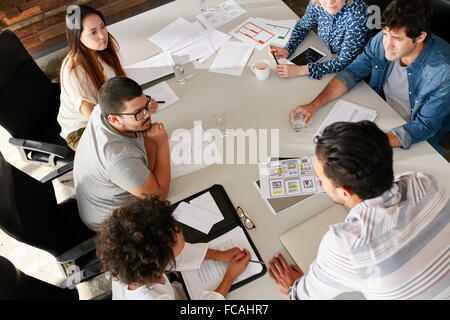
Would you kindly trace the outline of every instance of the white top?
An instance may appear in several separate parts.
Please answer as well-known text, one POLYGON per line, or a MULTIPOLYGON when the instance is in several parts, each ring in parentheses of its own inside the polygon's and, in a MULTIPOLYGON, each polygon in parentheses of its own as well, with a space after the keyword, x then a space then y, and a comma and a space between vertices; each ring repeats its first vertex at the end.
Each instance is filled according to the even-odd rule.
MULTIPOLYGON (((134 290, 129 290, 128 285, 114 279, 112 281, 112 296, 113 300, 186 300, 186 297, 179 282, 170 283, 170 281, 164 273, 164 284, 155 283, 148 287, 144 285, 134 290)), ((176 271, 194 270, 199 268, 205 257, 208 247, 208 243, 200 243, 194 244, 186 243, 182 251, 176 258, 176 271)), ((199 300, 224 300, 224 297, 220 293, 213 291, 204 291, 199 300)))
MULTIPOLYGON (((84 99, 85 100, 95 105, 98 103, 98 93, 91 82, 88 78, 84 70, 79 66, 73 70, 69 71, 71 64, 72 56, 67 56, 63 61, 60 75, 61 83, 61 92, 60 101, 61 103, 57 119, 62 129, 60 135, 65 139, 70 133, 82 128, 86 127, 88 118, 80 112, 80 107, 84 99)), ((100 59, 99 60, 103 68, 103 73, 106 80, 116 76, 114 70, 108 65, 100 59)))
POLYGON ((385 94, 386 100, 391 107, 406 121, 409 122, 411 114, 411 108, 409 98, 409 85, 407 75, 407 67, 402 67, 398 59, 394 63, 393 69, 383 85, 383 89, 385 94))

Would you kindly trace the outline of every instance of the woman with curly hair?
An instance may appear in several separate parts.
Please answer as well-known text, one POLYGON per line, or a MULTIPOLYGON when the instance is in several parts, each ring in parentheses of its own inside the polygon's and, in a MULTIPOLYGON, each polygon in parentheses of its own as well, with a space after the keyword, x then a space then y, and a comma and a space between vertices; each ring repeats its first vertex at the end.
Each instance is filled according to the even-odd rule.
POLYGON ((162 201, 156 196, 149 199, 135 199, 130 203, 114 210, 109 218, 102 223, 100 233, 96 240, 97 254, 103 266, 103 271, 109 272, 113 278, 112 285, 112 295, 114 300, 176 300, 187 299, 179 283, 170 283, 166 273, 174 270, 181 271, 198 269, 205 258, 229 262, 229 266, 221 282, 215 291, 205 291, 199 299, 218 300, 223 300, 228 292, 235 278, 245 270, 250 258, 250 253, 244 248, 243 252, 237 247, 224 251, 209 249, 207 243, 190 244, 185 242, 183 235, 172 214, 174 207, 167 201, 162 201))

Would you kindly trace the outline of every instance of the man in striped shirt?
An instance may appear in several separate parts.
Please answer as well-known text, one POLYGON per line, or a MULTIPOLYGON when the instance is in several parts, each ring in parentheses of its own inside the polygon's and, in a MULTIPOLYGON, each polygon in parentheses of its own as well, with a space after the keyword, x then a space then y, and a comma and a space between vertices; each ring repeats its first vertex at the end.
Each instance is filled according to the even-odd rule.
POLYGON ((332 200, 351 209, 344 222, 330 226, 319 247, 316 259, 311 265, 309 271, 305 276, 298 266, 289 265, 281 254, 270 260, 269 275, 283 294, 291 299, 331 299, 344 292, 360 291, 367 299, 450 299, 450 201, 447 193, 432 176, 419 172, 409 172, 393 177, 392 162, 392 151, 386 136, 374 123, 362 121, 357 123, 338 122, 327 127, 317 142, 315 169, 323 187, 332 200))

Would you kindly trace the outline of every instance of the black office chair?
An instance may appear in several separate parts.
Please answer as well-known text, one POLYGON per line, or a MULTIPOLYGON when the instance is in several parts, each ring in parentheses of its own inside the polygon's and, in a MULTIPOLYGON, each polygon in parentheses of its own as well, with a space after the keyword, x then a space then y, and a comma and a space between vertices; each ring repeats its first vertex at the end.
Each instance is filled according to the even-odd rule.
POLYGON ((443 155, 445 159, 449 162, 450 162, 450 132, 449 132, 440 140, 439 145, 444 151, 444 153, 443 155))
POLYGON ((58 263, 68 278, 61 286, 69 286, 89 279, 101 273, 100 268, 100 263, 95 254, 95 245, 93 239, 95 233, 87 228, 81 220, 79 216, 76 200, 71 198, 57 205, 57 203, 52 182, 42 183, 7 163, 0 152, 0 181, 1 185, 0 200, 0 228, 10 236, 19 241, 46 251, 55 256, 58 263))
POLYGON ((10 30, 0 31, 0 125, 8 131, 12 137, 9 142, 18 148, 24 161, 36 164, 47 164, 57 169, 41 181, 50 180, 72 170, 74 153, 67 145, 65 140, 59 135, 61 129, 56 120, 60 104, 60 93, 59 84, 53 83, 49 80, 24 47, 16 35, 10 30))
MULTIPOLYGON (((0 256, 0 300, 79 300, 79 294, 76 288, 71 289, 58 287, 28 275, 17 268, 9 260, 2 256, 0 256)), ((111 291, 108 291, 100 295, 92 298, 91 300, 109 300, 113 297, 111 291)))
POLYGON ((442 38, 450 43, 450 35, 448 31, 448 20, 450 16, 450 0, 432 0, 432 3, 434 11, 432 22, 432 33, 442 38))
MULTIPOLYGON (((450 0, 431 0, 432 5, 434 13, 433 12, 431 32, 436 35, 444 39, 448 42, 450 42, 450 35, 448 31, 448 19, 450 16, 450 0)), ((383 12, 392 0, 364 0, 368 6, 373 5, 377 5, 380 9, 380 14, 384 13, 383 12)), ((380 31, 380 29, 371 29, 370 32, 370 38, 372 37, 380 31)))

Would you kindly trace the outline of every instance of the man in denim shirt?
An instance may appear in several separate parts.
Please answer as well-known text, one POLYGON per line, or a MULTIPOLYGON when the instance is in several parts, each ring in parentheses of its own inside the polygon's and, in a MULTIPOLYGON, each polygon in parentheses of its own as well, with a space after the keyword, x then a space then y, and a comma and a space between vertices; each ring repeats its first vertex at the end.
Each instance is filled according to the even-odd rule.
POLYGON ((382 31, 375 36, 366 46, 363 53, 356 58, 354 62, 338 74, 327 86, 316 99, 306 105, 299 106, 290 113, 291 123, 295 114, 303 113, 305 117, 305 125, 317 109, 329 102, 342 96, 361 80, 370 76, 369 86, 377 92, 385 95, 388 101, 400 115, 409 120, 407 124, 391 129, 387 134, 391 146, 407 149, 414 143, 426 140, 439 152, 444 152, 437 144, 450 130, 450 67, 448 63, 450 59, 450 45, 444 40, 430 33, 431 19, 433 11, 430 0, 394 0, 385 10, 382 17, 382 31))

